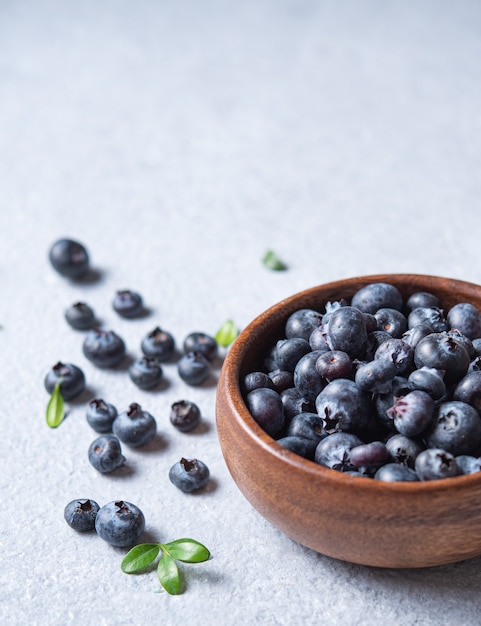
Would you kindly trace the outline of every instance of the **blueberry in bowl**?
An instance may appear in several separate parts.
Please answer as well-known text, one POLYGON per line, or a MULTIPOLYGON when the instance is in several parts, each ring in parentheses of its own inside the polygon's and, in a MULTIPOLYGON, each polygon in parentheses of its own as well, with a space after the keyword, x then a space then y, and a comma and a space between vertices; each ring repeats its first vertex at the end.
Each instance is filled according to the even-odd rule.
POLYGON ((227 467, 241 492, 260 514, 295 541, 324 555, 363 565, 396 568, 419 568, 448 564, 481 555, 481 535, 478 524, 481 514, 481 421, 479 410, 481 377, 473 376, 477 356, 476 343, 481 316, 481 286, 455 279, 413 274, 382 274, 346 279, 314 287, 280 301, 252 321, 240 334, 225 357, 217 388, 216 419, 219 441, 227 467), (254 379, 260 381, 258 389, 269 389, 261 373, 278 377, 275 345, 301 334, 321 354, 276 397, 266 391, 255 391, 254 379), (334 370, 341 361, 350 364, 339 376, 326 367, 328 351, 334 351, 334 370), (292 319, 315 320, 310 328, 292 332, 292 319), (315 385, 314 399, 302 397, 315 385), (400 330, 392 334, 393 319, 400 330), (308 310, 315 312, 309 316, 296 312, 308 310), (462 330, 450 327, 453 319, 462 330))

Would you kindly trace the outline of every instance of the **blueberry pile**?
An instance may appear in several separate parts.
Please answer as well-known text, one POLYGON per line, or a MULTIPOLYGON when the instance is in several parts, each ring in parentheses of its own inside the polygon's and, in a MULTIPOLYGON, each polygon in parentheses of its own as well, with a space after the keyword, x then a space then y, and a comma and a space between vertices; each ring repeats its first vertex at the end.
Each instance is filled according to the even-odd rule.
POLYGON ((390 482, 432 480, 479 472, 481 468, 481 313, 469 302, 460 302, 446 311, 435 293, 416 292, 404 300, 396 285, 380 282, 370 284, 358 290, 351 299, 325 303, 325 310, 299 309, 290 315, 285 324, 283 337, 264 355, 262 368, 243 377, 241 387, 246 406, 257 423, 283 447, 323 466, 355 476, 390 482))

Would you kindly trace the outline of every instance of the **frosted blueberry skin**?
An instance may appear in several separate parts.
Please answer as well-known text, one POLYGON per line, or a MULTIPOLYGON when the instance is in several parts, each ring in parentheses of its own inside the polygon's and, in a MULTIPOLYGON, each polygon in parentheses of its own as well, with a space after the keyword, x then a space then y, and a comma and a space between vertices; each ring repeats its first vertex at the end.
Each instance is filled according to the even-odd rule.
POLYGON ((330 315, 327 333, 327 341, 331 350, 340 350, 345 352, 353 359, 363 359, 368 345, 368 334, 366 328, 363 314, 360 310, 352 306, 345 306, 337 309, 330 315))
POLYGON ((214 361, 218 354, 218 345, 215 339, 211 336, 202 332, 191 332, 185 339, 183 345, 184 352, 187 353, 192 352, 199 353, 210 362, 214 361))
POLYGON ((141 343, 141 350, 145 356, 157 358, 160 362, 168 361, 173 355, 175 348, 175 340, 171 333, 161 329, 160 327, 156 327, 144 337, 141 343))
POLYGON ((170 416, 170 422, 175 428, 181 432, 189 432, 195 429, 201 423, 201 412, 197 404, 191 401, 183 400, 172 403, 171 407, 170 416))
POLYGON ((481 338, 481 314, 476 307, 469 303, 458 303, 449 310, 447 314, 447 320, 450 328, 456 329, 470 339, 481 338))
POLYGON ((285 335, 287 339, 290 339, 296 337, 302 338, 308 341, 313 331, 317 329, 321 325, 323 317, 321 313, 312 309, 299 309, 291 314, 288 318, 285 325, 285 335))
POLYGON ((374 475, 374 479, 386 482, 413 482, 420 481, 415 471, 411 467, 394 462, 383 465, 379 468, 374 475))
POLYGON ((316 409, 318 413, 324 421, 326 430, 333 432, 337 430, 350 431, 359 431, 368 425, 372 409, 372 405, 368 393, 363 391, 357 386, 355 382, 349 379, 335 379, 322 390, 317 397, 315 403, 316 409))
POLYGON ((293 372, 298 362, 303 356, 311 351, 311 347, 308 341, 300 337, 292 337, 294 338, 280 340, 277 342, 275 355, 278 368, 282 370, 293 372))
POLYGON ((88 403, 86 414, 87 421, 92 429, 99 433, 110 433, 112 429, 112 424, 118 413, 116 407, 112 404, 105 401, 103 399, 95 398, 88 403))
POLYGON ((135 505, 126 501, 119 500, 108 503, 101 507, 97 514, 95 522, 95 528, 99 536, 108 543, 116 547, 130 547, 136 543, 145 529, 145 518, 141 510, 135 505))
POLYGON ((115 312, 122 317, 128 319, 137 317, 143 314, 144 308, 142 296, 137 292, 129 290, 118 290, 115 295, 112 302, 112 306, 115 312))
POLYGON ((75 280, 83 278, 88 272, 90 268, 89 257, 88 253, 84 245, 77 241, 68 238, 64 238, 56 241, 51 247, 49 251, 49 259, 53 268, 64 277, 75 280))
POLYGON ((308 441, 300 437, 294 436, 286 436, 277 440, 276 442, 284 448, 301 456, 305 458, 312 459, 312 455, 310 446, 308 441))
POLYGON ((429 292, 417 292, 408 297, 406 304, 406 308, 410 311, 416 308, 421 307, 432 307, 441 308, 442 305, 440 299, 435 295, 429 292))
POLYGON ((60 392, 64 400, 68 401, 79 395, 86 387, 85 376, 82 370, 76 365, 69 363, 58 362, 49 370, 45 377, 44 382, 45 387, 48 393, 52 393, 58 381, 60 381, 60 392))
POLYGON ((422 390, 414 390, 401 397, 396 398, 394 404, 387 412, 388 417, 392 418, 396 430, 401 434, 407 437, 414 437, 424 432, 430 424, 434 411, 435 406, 434 401, 428 393, 422 390))
POLYGON ((440 333, 448 330, 448 325, 446 319, 445 319, 443 310, 436 307, 418 307, 410 312, 407 319, 408 323, 408 328, 410 329, 418 325, 428 325, 432 330, 432 332, 440 333))
POLYGON ((193 386, 200 385, 210 377, 211 369, 210 363, 206 357, 201 352, 195 351, 190 351, 183 355, 179 360, 177 364, 177 368, 179 375, 185 383, 193 386))
POLYGON ((131 364, 129 368, 129 376, 134 384, 141 389, 147 390, 156 387, 161 382, 163 375, 163 371, 157 359, 153 357, 142 356, 131 364))
POLYGON ((385 308, 393 308, 398 310, 402 310, 403 304, 403 298, 397 287, 388 283, 379 282, 368 285, 362 288, 355 293, 351 300, 351 305, 366 313, 374 314, 378 309, 385 308))
POLYGON ((398 375, 408 375, 414 368, 414 358, 415 352, 411 346, 401 338, 395 338, 391 337, 379 345, 374 355, 374 360, 381 359, 392 363, 396 366, 398 375))
POLYGON ((94 468, 101 473, 106 474, 111 472, 123 466, 126 460, 122 453, 121 446, 118 438, 111 434, 102 434, 91 443, 88 450, 88 457, 89 461, 94 468))
POLYGON ((415 461, 415 471, 419 479, 423 481, 447 478, 459 475, 461 472, 457 464, 454 456, 445 450, 438 448, 429 448, 420 452, 415 461))
POLYGON ((430 395, 435 401, 440 400, 446 395, 446 386, 444 382, 444 372, 436 369, 424 366, 411 372, 408 377, 408 383, 410 388, 414 390, 417 389, 424 391, 430 395))
POLYGON ((173 485, 185 493, 190 493, 198 490, 206 486, 210 477, 210 472, 206 464, 202 461, 198 459, 187 459, 183 458, 170 468, 169 474, 169 478, 173 485))
POLYGON ((323 351, 312 351, 301 357, 295 367, 293 376, 294 384, 300 395, 306 400, 310 402, 314 402, 321 391, 326 385, 326 381, 321 377, 316 367, 317 361, 323 351))
POLYGON ((68 324, 75 330, 88 330, 94 328, 97 323, 93 309, 87 304, 83 302, 76 302, 69 307, 65 312, 65 318, 68 324))
POLYGON ((481 418, 478 412, 470 405, 464 402, 453 400, 439 404, 436 408, 430 426, 425 435, 426 444, 432 448, 441 448, 454 456, 470 454, 481 444, 481 418))
POLYGON ((423 338, 417 345, 414 352, 414 360, 415 364, 418 369, 424 366, 445 371, 444 380, 447 385, 457 383, 467 373, 470 362, 469 355, 465 347, 453 337, 444 332, 440 333, 433 333, 423 338))
POLYGON ((476 370, 471 372, 470 372, 459 381, 454 390, 453 395, 454 400, 465 402, 472 406, 481 414, 481 370, 476 370))
POLYGON ((244 378, 241 385, 242 391, 244 395, 257 388, 267 387, 273 389, 275 389, 274 383, 272 379, 269 375, 264 372, 260 371, 255 371, 247 374, 244 378))
POLYGON ((350 453, 353 448, 363 444, 362 440, 354 434, 345 432, 336 432, 321 440, 316 448, 314 458, 315 462, 326 467, 343 472, 356 469, 350 460, 350 453))
POLYGON ((380 308, 374 315, 377 322, 377 329, 387 332, 393 337, 401 338, 402 334, 408 330, 407 324, 407 320, 403 313, 394 308, 380 308))
POLYGON ((147 444, 155 437, 157 430, 157 424, 155 418, 147 411, 143 410, 141 406, 137 403, 132 403, 127 410, 119 414, 115 419, 112 425, 113 434, 123 443, 131 447, 137 448, 147 444))
POLYGON ((246 403, 250 413, 254 419, 269 435, 274 436, 280 433, 284 425, 285 421, 284 405, 280 396, 277 392, 269 388, 257 388, 246 395, 246 403))
POLYGON ((88 332, 84 340, 82 348, 84 356, 95 365, 102 368, 110 368, 119 365, 124 358, 126 351, 126 347, 122 338, 113 331, 109 330, 93 329, 88 332))
POLYGON ((285 370, 276 369, 269 372, 268 375, 272 382, 274 388, 279 394, 285 390, 294 386, 294 377, 292 372, 285 371, 285 370))
POLYGON ((355 376, 355 382, 360 389, 367 392, 376 393, 387 393, 392 387, 392 381, 397 373, 397 369, 394 363, 384 360, 378 359, 362 364, 357 368, 355 376))
POLYGON ((285 418, 290 419, 295 415, 301 412, 315 410, 315 403, 306 399, 296 387, 290 387, 279 393, 284 411, 285 418))
POLYGON ((307 448, 307 454, 310 458, 314 456, 315 449, 320 441, 328 435, 325 429, 323 420, 319 414, 310 412, 302 412, 292 417, 287 425, 286 436, 291 437, 300 438, 304 440, 307 448))
POLYGON ((98 503, 90 499, 75 499, 67 504, 64 510, 64 519, 71 528, 79 532, 87 532, 95 529, 95 522, 96 516, 100 508, 98 503))
POLYGON ((395 433, 387 439, 386 444, 390 459, 395 463, 405 465, 411 468, 414 468, 415 460, 418 455, 425 447, 420 442, 413 438, 407 437, 398 433, 395 433))
POLYGON ((316 361, 316 368, 318 373, 325 381, 330 382, 337 378, 350 378, 353 370, 353 364, 351 359, 347 353, 339 350, 331 350, 327 351, 321 351, 316 361))

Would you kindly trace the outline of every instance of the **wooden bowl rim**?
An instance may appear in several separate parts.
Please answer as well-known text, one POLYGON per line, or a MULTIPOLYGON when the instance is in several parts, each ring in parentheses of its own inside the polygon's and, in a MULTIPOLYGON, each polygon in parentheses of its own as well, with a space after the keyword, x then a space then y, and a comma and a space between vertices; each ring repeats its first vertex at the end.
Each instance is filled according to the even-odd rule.
POLYGON ((252 336, 257 334, 261 326, 265 326, 266 320, 280 309, 290 307, 300 298, 315 293, 321 289, 326 290, 336 289, 345 285, 352 286, 359 282, 390 282, 396 285, 396 280, 415 280, 452 281, 453 286, 462 286, 468 290, 478 291, 481 299, 481 285, 462 280, 421 274, 393 274, 368 275, 342 279, 318 285, 296 293, 276 303, 254 318, 240 333, 227 353, 223 365, 218 392, 223 395, 238 424, 255 444, 259 445, 266 452, 299 471, 303 472, 313 480, 330 483, 332 487, 352 489, 352 487, 368 492, 375 491, 377 495, 396 492, 418 494, 434 492, 438 494, 462 488, 466 489, 481 482, 481 472, 469 475, 464 475, 430 481, 408 482, 385 482, 363 477, 356 477, 325 467, 284 448, 261 428, 250 414, 244 401, 240 387, 240 373, 243 361, 250 347, 252 336))

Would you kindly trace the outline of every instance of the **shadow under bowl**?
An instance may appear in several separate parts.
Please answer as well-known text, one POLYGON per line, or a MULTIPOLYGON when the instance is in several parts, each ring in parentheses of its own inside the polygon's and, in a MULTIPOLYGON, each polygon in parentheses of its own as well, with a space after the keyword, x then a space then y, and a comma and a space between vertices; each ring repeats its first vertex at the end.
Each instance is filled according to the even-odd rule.
POLYGON ((436 294, 441 300, 445 311, 458 302, 470 302, 481 310, 481 286, 458 280, 433 276, 402 274, 380 274, 342 280, 308 289, 276 304, 260 315, 245 328, 231 347, 224 362, 219 379, 216 402, 216 421, 220 445, 228 469, 241 492, 262 516, 290 538, 315 551, 334 558, 363 565, 393 568, 415 568, 436 566, 456 562, 481 555, 481 473, 433 481, 409 483, 387 483, 371 479, 352 476, 321 466, 283 448, 256 423, 245 406, 239 383, 247 373, 260 369, 264 356, 275 342, 284 336, 284 325, 289 315, 299 308, 311 308, 324 311, 325 302, 351 298, 354 293, 364 286, 374 282, 388 282, 398 287, 405 299, 414 292, 425 291, 436 294))

